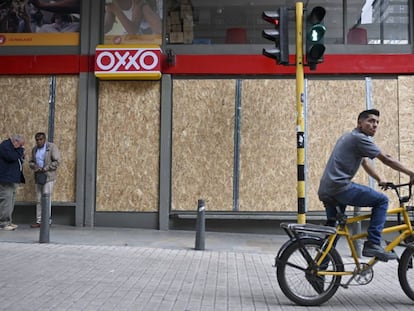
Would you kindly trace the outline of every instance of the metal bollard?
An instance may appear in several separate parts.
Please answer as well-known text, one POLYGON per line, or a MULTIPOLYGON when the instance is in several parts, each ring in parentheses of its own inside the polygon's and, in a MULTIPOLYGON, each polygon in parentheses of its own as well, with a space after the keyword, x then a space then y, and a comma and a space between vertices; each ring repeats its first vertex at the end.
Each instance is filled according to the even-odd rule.
POLYGON ((50 216, 49 206, 50 204, 50 194, 42 194, 41 203, 41 220, 40 230, 39 243, 49 243, 49 238, 50 226, 49 222, 50 216))
POLYGON ((204 200, 200 199, 199 201, 198 199, 198 209, 196 225, 196 236, 195 249, 198 250, 204 250, 205 248, 205 204, 204 200))

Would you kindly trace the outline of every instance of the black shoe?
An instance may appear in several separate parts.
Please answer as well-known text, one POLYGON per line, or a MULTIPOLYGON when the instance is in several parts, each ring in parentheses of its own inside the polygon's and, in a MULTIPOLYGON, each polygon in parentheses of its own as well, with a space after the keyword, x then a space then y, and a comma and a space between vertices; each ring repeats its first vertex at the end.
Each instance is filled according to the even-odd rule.
POLYGON ((398 259, 398 257, 396 253, 391 252, 387 252, 379 245, 373 243, 369 241, 365 241, 364 246, 362 251, 362 255, 366 257, 376 257, 378 260, 386 262, 389 260, 393 260, 398 259))

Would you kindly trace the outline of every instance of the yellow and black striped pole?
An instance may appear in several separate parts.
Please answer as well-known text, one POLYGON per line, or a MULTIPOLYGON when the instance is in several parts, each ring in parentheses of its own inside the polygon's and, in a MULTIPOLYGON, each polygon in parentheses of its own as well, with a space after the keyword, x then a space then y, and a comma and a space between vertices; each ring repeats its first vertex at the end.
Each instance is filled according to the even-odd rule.
POLYGON ((304 101, 304 75, 303 52, 303 39, 302 35, 303 29, 303 2, 297 2, 296 5, 296 90, 297 112, 297 179, 298 209, 297 222, 301 224, 306 223, 306 212, 305 199, 306 195, 305 186, 305 142, 304 109, 303 105, 304 101))

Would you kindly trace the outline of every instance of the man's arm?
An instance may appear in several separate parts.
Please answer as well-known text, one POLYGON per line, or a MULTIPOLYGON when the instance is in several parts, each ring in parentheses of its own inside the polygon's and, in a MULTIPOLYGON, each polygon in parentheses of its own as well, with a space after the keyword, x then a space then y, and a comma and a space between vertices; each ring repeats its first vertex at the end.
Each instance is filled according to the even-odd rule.
POLYGON ((370 160, 368 158, 364 158, 362 162, 362 166, 367 173, 367 174, 373 178, 380 184, 384 182, 381 177, 376 171, 370 160))
POLYGON ((410 178, 410 182, 414 184, 414 172, 411 170, 407 168, 399 161, 393 157, 391 155, 380 152, 380 153, 377 157, 378 159, 386 165, 397 171, 401 172, 409 176, 410 178))
POLYGON ((3 158, 5 160, 9 162, 13 162, 24 157, 24 148, 21 146, 20 146, 18 142, 14 143, 12 141, 12 146, 10 149, 7 145, 3 145, 3 146, 0 150, 0 154, 3 158))
POLYGON ((51 162, 46 166, 44 168, 45 171, 52 171, 57 170, 58 167, 61 159, 59 150, 56 145, 52 144, 50 144, 51 160, 51 162))

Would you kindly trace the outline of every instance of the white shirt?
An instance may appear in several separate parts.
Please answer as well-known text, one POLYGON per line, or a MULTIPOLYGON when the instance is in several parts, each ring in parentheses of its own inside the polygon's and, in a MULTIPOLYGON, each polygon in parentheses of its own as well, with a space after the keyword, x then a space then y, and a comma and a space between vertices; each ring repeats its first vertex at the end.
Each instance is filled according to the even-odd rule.
POLYGON ((38 167, 43 168, 44 166, 45 157, 46 151, 46 142, 42 148, 38 148, 36 152, 36 163, 38 167))

